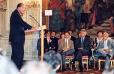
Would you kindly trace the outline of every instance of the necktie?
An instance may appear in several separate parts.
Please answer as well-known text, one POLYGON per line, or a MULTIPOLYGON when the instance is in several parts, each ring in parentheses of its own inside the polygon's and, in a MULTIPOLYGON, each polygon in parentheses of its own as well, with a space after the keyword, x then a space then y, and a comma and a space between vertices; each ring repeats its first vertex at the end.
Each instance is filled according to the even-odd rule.
POLYGON ((67 41, 67 48, 69 48, 68 42, 68 38, 67 41))
POLYGON ((65 39, 65 48, 68 48, 69 47, 68 43, 68 39, 65 39))
POLYGON ((84 41, 82 36, 81 41, 81 47, 83 47, 83 43, 84 41))

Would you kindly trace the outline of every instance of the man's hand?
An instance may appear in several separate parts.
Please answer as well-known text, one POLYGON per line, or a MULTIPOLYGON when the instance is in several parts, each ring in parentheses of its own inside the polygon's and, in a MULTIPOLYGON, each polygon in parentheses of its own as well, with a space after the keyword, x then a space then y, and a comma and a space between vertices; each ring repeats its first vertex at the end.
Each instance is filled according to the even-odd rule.
POLYGON ((83 48, 78 48, 78 50, 83 50, 83 48))
POLYGON ((33 27, 32 29, 24 31, 27 32, 36 32, 40 30, 41 29, 37 27, 33 27))
POLYGON ((104 52, 109 53, 113 51, 110 49, 103 49, 104 52))

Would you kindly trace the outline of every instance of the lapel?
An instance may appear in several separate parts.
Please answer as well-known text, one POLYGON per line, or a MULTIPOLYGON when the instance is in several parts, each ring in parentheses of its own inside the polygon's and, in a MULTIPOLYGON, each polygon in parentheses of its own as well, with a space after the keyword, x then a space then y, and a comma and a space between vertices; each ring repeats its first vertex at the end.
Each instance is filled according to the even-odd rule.
POLYGON ((100 48, 104 48, 104 41, 102 40, 99 45, 100 46, 102 47, 100 48))
POLYGON ((111 47, 111 42, 112 41, 108 40, 107 44, 110 49, 111 47))
POLYGON ((81 36, 79 39, 79 43, 81 46, 81 36))
POLYGON ((65 45, 65 40, 64 38, 62 44, 64 48, 65 45))
POLYGON ((86 41, 86 38, 85 40, 86 36, 85 38, 84 36, 83 43, 84 45, 86 41))

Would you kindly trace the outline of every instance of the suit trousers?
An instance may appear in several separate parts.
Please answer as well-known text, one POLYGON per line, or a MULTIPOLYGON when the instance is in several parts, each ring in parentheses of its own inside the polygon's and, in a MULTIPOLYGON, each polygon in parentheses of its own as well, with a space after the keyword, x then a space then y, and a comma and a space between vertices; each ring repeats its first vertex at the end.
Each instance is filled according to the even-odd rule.
POLYGON ((77 50, 76 54, 75 52, 75 56, 73 62, 74 63, 76 62, 74 61, 79 61, 79 67, 80 71, 83 71, 82 60, 82 56, 89 56, 89 50, 77 50))
POLYGON ((18 42, 12 42, 11 45, 12 49, 12 53, 11 58, 13 62, 14 62, 18 69, 22 69, 21 68, 23 64, 24 50, 24 42, 22 41, 23 42, 20 41, 18 42))

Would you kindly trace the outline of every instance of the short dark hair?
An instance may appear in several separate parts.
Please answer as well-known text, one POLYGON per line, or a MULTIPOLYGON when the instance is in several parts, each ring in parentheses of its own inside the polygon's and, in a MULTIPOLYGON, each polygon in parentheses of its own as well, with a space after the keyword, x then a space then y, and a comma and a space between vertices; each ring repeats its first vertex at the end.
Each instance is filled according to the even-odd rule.
POLYGON ((103 33, 108 33, 110 36, 110 32, 108 31, 103 31, 103 33))
POLYGON ((104 34, 103 33, 103 31, 98 31, 97 34, 100 33, 104 34))
POLYGON ((17 3, 17 8, 23 6, 21 5, 25 5, 23 3, 19 3, 18 5, 17 3))
POLYGON ((64 33, 64 34, 68 33, 69 35, 71 34, 67 31, 65 32, 64 33))

